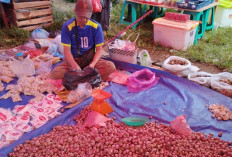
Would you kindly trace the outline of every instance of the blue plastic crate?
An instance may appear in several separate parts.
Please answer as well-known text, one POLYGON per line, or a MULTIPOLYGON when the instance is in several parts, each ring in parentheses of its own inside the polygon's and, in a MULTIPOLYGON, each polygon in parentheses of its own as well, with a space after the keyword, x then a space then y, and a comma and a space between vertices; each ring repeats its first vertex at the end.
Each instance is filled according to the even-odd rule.
POLYGON ((210 4, 214 2, 214 0, 182 0, 178 2, 177 3, 177 7, 180 8, 193 10, 197 10, 210 4))

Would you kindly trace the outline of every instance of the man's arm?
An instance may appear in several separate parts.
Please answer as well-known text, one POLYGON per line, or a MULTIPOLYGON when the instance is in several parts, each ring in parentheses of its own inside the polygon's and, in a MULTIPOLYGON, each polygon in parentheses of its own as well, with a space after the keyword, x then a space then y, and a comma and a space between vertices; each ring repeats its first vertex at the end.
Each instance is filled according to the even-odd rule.
POLYGON ((92 61, 89 65, 89 67, 94 68, 96 64, 101 57, 102 53, 102 45, 100 46, 96 46, 96 51, 92 61))
POLYGON ((65 60, 68 64, 72 70, 81 70, 80 66, 77 64, 73 57, 71 53, 71 47, 69 46, 64 46, 64 52, 65 60))

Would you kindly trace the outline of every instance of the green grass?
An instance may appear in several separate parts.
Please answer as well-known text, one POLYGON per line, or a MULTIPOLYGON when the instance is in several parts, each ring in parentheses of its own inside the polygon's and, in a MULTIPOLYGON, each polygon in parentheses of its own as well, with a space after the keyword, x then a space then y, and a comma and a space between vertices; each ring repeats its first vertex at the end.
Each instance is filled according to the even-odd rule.
MULTIPOLYGON (((198 41, 197 45, 194 45, 185 51, 173 51, 172 54, 180 56, 188 59, 192 61, 202 62, 212 64, 222 69, 232 72, 232 46, 231 42, 232 30, 231 28, 219 28, 212 31, 208 31, 205 33, 203 38, 198 41)), ((159 44, 153 44, 153 31, 152 18, 148 16, 141 24, 137 26, 136 30, 130 29, 126 31, 126 35, 121 38, 126 39, 129 34, 134 33, 129 40, 134 41, 139 32, 140 36, 136 43, 137 47, 141 49, 146 49, 150 51, 170 51, 170 48, 163 47, 159 44)), ((16 27, 12 27, 8 30, 1 28, 0 31, 0 48, 9 48, 17 46, 25 43, 30 36, 31 32, 25 31, 16 27)), ((122 6, 122 2, 120 3, 116 0, 114 0, 113 8, 111 14, 111 20, 110 29, 107 33, 107 40, 113 37, 127 27, 127 25, 119 25, 119 20, 121 12, 122 6)), ((62 12, 58 10, 53 10, 54 24, 48 27, 42 27, 49 32, 55 30, 60 30, 64 22, 71 18, 75 16, 74 12, 62 12)), ((173 11, 172 9, 167 11, 173 11)))

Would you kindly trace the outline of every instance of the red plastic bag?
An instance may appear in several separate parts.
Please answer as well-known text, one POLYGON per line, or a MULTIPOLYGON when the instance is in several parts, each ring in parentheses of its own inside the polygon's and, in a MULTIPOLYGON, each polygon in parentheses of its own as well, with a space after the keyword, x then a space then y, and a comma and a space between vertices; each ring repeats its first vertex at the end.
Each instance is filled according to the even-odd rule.
POLYGON ((93 10, 94 13, 99 12, 103 11, 102 10, 102 6, 100 2, 100 0, 92 0, 93 10))
POLYGON ((107 81, 111 81, 122 85, 126 85, 126 82, 129 76, 126 74, 122 72, 120 72, 116 70, 114 72, 109 75, 109 80, 107 81))
POLYGON ((171 128, 175 130, 178 134, 186 136, 190 136, 192 135, 192 131, 188 124, 186 120, 186 115, 180 115, 182 116, 177 116, 176 119, 175 119, 169 123, 171 123, 171 128))
POLYGON ((88 126, 98 125, 99 126, 106 126, 105 122, 109 121, 107 120, 111 120, 111 119, 106 117, 99 113, 95 111, 91 111, 88 115, 83 126, 83 127, 88 126))

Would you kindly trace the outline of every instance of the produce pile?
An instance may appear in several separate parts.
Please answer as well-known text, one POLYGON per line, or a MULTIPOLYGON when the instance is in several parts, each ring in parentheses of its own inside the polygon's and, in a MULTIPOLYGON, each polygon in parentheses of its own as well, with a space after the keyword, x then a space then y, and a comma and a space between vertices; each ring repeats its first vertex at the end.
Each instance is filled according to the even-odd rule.
POLYGON ((148 123, 139 127, 131 127, 121 123, 117 123, 112 119, 106 122, 106 127, 101 127, 94 125, 86 127, 82 127, 88 114, 90 111, 90 107, 86 106, 74 120, 78 122, 78 125, 65 126, 56 126, 48 133, 26 141, 26 142, 15 147, 13 152, 9 153, 9 157, 28 156, 60 156, 64 157, 68 156, 83 157, 96 157, 111 156, 118 157, 120 156, 125 157, 134 156, 132 157, 151 156, 193 156, 216 156, 232 156, 232 151, 231 142, 223 141, 219 137, 215 137, 211 134, 208 136, 202 133, 196 132, 191 135, 193 136, 182 136, 175 133, 170 126, 159 123, 157 121, 148 123))

